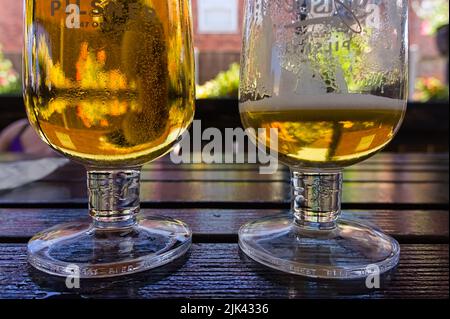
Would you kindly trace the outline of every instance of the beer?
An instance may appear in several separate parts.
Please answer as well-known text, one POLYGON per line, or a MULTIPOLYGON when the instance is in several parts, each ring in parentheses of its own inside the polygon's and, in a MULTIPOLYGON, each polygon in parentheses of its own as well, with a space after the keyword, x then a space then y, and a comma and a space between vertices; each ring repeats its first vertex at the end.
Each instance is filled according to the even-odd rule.
POLYGON ((188 1, 180 0, 163 1, 129 0, 70 1, 79 7, 64 7, 67 1, 55 2, 27 0, 28 20, 26 24, 26 40, 32 52, 25 52, 25 103, 30 120, 44 141, 63 154, 88 165, 113 167, 141 165, 168 152, 191 123, 194 112, 194 74, 188 1))
POLYGON ((357 163, 369 157, 387 145, 394 136, 402 120, 405 106, 404 102, 400 100, 369 95, 351 94, 328 94, 319 95, 270 98, 257 101, 248 101, 241 104, 241 116, 245 127, 257 128, 265 128, 268 136, 270 127, 276 129, 278 133, 278 151, 281 161, 292 166, 327 169, 340 168, 357 163))

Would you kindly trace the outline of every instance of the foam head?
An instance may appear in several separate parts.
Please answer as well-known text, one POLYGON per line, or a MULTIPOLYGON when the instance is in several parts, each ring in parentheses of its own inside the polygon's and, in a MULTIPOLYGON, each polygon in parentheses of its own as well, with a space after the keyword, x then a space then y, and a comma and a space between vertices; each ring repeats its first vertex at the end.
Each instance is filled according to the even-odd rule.
POLYGON ((345 110, 395 110, 402 111, 406 105, 406 101, 402 100, 365 94, 343 94, 329 93, 331 94, 313 95, 298 95, 294 94, 268 98, 256 101, 248 101, 240 104, 240 112, 270 111, 282 111, 308 109, 321 109, 332 110, 336 109, 345 110))

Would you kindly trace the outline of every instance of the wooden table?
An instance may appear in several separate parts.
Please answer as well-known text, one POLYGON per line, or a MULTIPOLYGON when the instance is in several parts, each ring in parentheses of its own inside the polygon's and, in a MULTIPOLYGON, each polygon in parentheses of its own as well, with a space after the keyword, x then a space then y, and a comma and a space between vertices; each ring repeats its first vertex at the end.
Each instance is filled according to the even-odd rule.
MULTIPOLYGON (((285 167, 272 176, 259 175, 255 165, 173 165, 166 158, 145 167, 142 186, 142 200, 143 214, 164 214, 189 222, 194 231, 193 246, 189 254, 171 265, 140 274, 119 279, 82 281, 80 290, 72 291, 65 288, 64 280, 46 275, 31 268, 26 261, 26 242, 34 233, 59 223, 87 217, 85 173, 81 167, 71 164, 59 170, 44 180, 7 192, 0 192, 0 298, 73 298, 84 297, 119 298, 427 298, 448 298, 449 292, 449 155, 382 155, 346 170, 343 202, 344 216, 361 219, 376 225, 399 240, 402 250, 401 262, 396 270, 383 277, 381 289, 368 291, 363 281, 349 281, 341 282, 306 279, 277 272, 256 264, 240 252, 237 243, 237 230, 245 221, 289 211, 289 175, 285 167)), ((0 161, 11 160, 12 156, 0 155, 0 161)))

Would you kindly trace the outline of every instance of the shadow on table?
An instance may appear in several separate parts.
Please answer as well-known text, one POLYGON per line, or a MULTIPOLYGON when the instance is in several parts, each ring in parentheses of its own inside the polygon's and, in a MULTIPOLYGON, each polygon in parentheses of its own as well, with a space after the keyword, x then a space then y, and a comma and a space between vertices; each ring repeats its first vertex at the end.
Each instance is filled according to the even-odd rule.
POLYGON ((291 299, 304 298, 316 298, 320 299, 325 298, 372 298, 382 290, 385 290, 391 282, 392 276, 396 270, 395 268, 380 277, 380 289, 371 289, 367 288, 365 279, 353 280, 333 280, 308 278, 289 274, 269 268, 254 261, 239 250, 239 254, 241 259, 251 271, 277 287, 279 292, 279 296, 273 296, 273 298, 287 298, 291 299))
POLYGON ((157 283, 176 273, 186 262, 190 257, 190 252, 167 265, 149 271, 122 277, 99 279, 80 279, 80 289, 69 289, 66 285, 66 278, 53 276, 47 274, 37 270, 28 264, 28 272, 33 282, 43 289, 52 291, 54 293, 50 293, 43 299, 81 299, 93 297, 105 299, 110 298, 130 298, 135 299, 140 297, 139 293, 139 289, 146 286, 157 283))

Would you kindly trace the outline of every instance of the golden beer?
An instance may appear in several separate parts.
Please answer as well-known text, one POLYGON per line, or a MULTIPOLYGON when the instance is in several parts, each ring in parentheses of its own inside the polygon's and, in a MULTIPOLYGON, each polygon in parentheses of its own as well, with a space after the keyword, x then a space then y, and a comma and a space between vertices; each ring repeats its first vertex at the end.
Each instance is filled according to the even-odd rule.
POLYGON ((278 152, 281 161, 289 165, 313 168, 340 168, 354 164, 367 158, 387 145, 394 136, 403 118, 405 105, 403 101, 387 98, 367 95, 349 94, 329 94, 321 96, 301 96, 290 98, 274 98, 253 102, 249 101, 241 104, 241 116, 245 127, 257 128, 265 128, 267 136, 267 145, 269 145, 269 129, 274 128, 278 133, 278 152))
POLYGON ((25 101, 30 120, 45 141, 54 148, 67 156, 91 165, 112 167, 141 165, 168 152, 191 123, 194 113, 194 74, 188 1, 124 0, 68 1, 79 6, 68 6, 66 1, 40 1, 26 0, 29 14, 26 23, 26 36, 31 52, 27 52, 24 63, 25 101))

